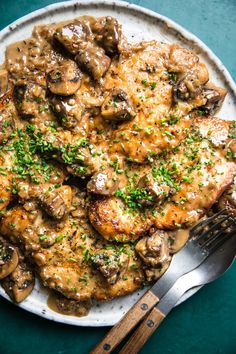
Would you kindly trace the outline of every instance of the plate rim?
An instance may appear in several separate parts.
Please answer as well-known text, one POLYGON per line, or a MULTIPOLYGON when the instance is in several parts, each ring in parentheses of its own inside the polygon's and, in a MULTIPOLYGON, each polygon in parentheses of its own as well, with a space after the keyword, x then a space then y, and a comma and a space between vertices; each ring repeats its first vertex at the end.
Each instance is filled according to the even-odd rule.
MULTIPOLYGON (((9 24, 0 31, 0 42, 18 28, 23 26, 34 19, 39 19, 48 13, 53 12, 62 8, 69 8, 73 7, 75 8, 92 6, 97 7, 104 6, 112 8, 118 8, 122 10, 132 10, 155 19, 167 25, 170 30, 173 30, 187 42, 192 44, 200 49, 221 72, 235 99, 236 99, 236 85, 230 73, 223 63, 211 49, 199 38, 190 31, 177 23, 173 20, 157 12, 138 5, 118 0, 117 1, 111 0, 81 0, 79 1, 73 0, 62 1, 48 5, 44 7, 31 12, 21 17, 9 24)), ((102 323, 76 322, 72 316, 63 316, 58 318, 58 315, 55 311, 55 315, 48 313, 45 314, 41 309, 27 307, 26 302, 17 305, 17 306, 31 313, 55 322, 84 327, 84 326, 93 327, 100 327, 112 325, 116 323, 102 323)), ((201 288, 202 286, 190 289, 190 294, 186 293, 183 298, 181 298, 177 304, 178 305, 185 301, 201 288)), ((0 296, 13 303, 9 297, 5 293, 0 291, 0 296)))

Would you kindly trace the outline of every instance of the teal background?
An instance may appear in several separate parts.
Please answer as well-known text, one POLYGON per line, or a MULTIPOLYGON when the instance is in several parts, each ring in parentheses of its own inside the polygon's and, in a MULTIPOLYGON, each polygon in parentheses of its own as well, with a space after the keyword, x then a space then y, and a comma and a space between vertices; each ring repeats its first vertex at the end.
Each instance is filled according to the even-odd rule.
MULTIPOLYGON (((235 289, 236 273, 236 261, 231 269, 220 279, 212 284, 206 286, 202 289, 192 298, 174 310, 145 346, 140 353, 163 354, 236 354, 236 293, 235 289)), ((1 298, 0 303, 0 354, 86 354, 103 337, 108 328, 82 328, 54 323, 35 316, 20 309, 1 298)), ((236 0, 136 0, 131 2, 151 9, 172 19, 192 32, 205 42, 223 62, 236 81, 236 0)), ((32 11, 57 1, 47 0, 0 0, 0 29, 22 16, 32 11)))

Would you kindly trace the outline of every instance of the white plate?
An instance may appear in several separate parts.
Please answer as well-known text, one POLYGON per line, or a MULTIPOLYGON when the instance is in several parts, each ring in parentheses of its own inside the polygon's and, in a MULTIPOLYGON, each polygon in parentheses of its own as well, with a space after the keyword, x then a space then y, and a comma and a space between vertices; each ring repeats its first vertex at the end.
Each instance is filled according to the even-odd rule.
MULTIPOLYGON (((10 25, 0 32, 0 62, 4 62, 4 54, 6 46, 16 41, 24 39, 31 35, 32 30, 35 25, 56 22, 84 15, 101 16, 110 15, 116 17, 123 26, 123 31, 130 41, 135 41, 157 39, 155 40, 172 43, 174 42, 193 50, 198 53, 204 63, 205 62, 209 71, 211 80, 215 83, 228 89, 228 93, 224 105, 219 114, 222 118, 231 119, 236 116, 236 87, 230 75, 218 58, 214 55, 210 49, 197 38, 183 28, 167 18, 149 10, 124 2, 114 1, 116 2, 96 0, 79 2, 75 1, 69 1, 55 4, 36 11, 25 16, 10 25)), ((140 291, 128 296, 95 306, 91 310, 88 316, 81 318, 61 315, 54 312, 49 309, 46 304, 48 293, 37 281, 34 291, 20 306, 26 310, 49 319, 59 322, 80 326, 105 326, 114 325, 137 300, 145 290, 140 291)), ((194 289, 181 300, 185 300, 199 289, 194 289)), ((0 295, 9 300, 2 288, 0 288, 0 295)))

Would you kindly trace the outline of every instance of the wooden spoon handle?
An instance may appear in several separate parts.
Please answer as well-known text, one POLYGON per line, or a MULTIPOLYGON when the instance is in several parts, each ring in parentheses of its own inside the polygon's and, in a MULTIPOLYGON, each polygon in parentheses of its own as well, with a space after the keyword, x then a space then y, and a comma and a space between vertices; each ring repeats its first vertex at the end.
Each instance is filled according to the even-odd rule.
POLYGON ((104 338, 89 354, 106 354, 112 352, 117 346, 128 334, 150 311, 159 301, 159 298, 150 290, 144 294, 144 295, 126 314, 108 333, 104 338))
POLYGON ((151 312, 140 325, 131 337, 124 346, 119 353, 120 354, 130 354, 130 353, 134 354, 138 353, 149 338, 154 332, 161 323, 165 317, 165 315, 159 310, 158 310, 155 306, 151 312))

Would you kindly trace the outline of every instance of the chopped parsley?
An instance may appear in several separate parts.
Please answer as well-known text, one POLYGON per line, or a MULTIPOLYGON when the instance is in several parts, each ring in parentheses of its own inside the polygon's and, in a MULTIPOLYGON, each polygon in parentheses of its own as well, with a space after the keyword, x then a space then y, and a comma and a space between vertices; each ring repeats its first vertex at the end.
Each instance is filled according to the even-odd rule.
POLYGON ((167 72, 168 76, 168 77, 170 80, 171 81, 174 83, 178 82, 177 81, 177 74, 173 72, 169 71, 167 72))

